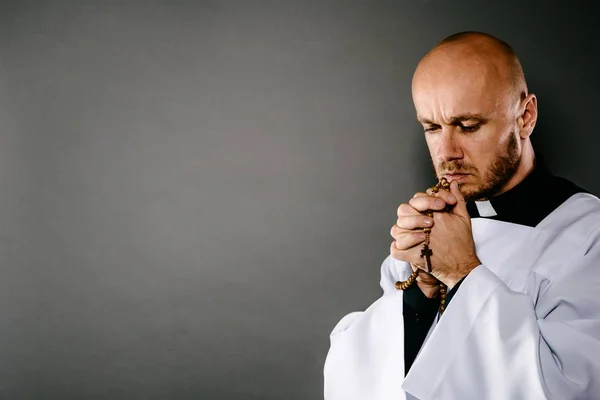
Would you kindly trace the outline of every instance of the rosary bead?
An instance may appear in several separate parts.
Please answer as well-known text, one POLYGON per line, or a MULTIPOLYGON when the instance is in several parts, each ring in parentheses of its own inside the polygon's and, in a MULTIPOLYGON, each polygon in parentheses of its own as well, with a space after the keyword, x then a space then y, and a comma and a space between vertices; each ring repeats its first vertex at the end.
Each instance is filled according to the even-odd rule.
MULTIPOLYGON (((426 258, 427 264, 426 266, 429 272, 431 272, 431 265, 429 257, 433 254, 429 248, 429 238, 431 231, 431 227, 427 227, 422 230, 426 234, 426 239, 421 254, 422 257, 426 258)), ((395 284, 396 289, 401 290, 405 290, 415 283, 419 273, 419 268, 411 273, 407 280, 403 281, 397 281, 395 284)), ((445 311, 446 293, 447 289, 446 285, 440 282, 439 288, 440 292, 440 300, 439 313, 440 315, 445 311)), ((450 183, 445 178, 441 178, 436 186, 432 187, 431 190, 432 194, 438 193, 440 188, 449 189, 450 183)), ((423 213, 433 219, 433 210, 428 210, 423 213)))

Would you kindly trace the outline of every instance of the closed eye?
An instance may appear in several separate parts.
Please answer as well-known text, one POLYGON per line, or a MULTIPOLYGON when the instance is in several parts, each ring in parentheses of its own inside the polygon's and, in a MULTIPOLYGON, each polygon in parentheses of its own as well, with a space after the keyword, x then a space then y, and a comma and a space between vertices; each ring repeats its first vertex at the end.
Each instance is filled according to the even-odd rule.
POLYGON ((434 132, 440 129, 441 127, 438 125, 430 125, 432 126, 428 126, 424 127, 424 131, 427 132, 434 132))
POLYGON ((460 129, 464 132, 470 133, 473 132, 477 131, 479 129, 481 125, 470 125, 472 126, 466 125, 460 125, 460 129))

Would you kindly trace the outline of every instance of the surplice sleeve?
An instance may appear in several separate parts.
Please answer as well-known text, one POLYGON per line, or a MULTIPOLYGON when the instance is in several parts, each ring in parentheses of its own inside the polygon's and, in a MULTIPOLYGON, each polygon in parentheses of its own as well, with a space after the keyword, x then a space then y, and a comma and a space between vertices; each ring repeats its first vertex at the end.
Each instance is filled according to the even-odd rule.
POLYGON ((587 239, 584 251, 567 258, 569 264, 562 266, 560 274, 551 281, 532 271, 527 277, 525 292, 514 291, 484 265, 480 265, 468 275, 413 365, 402 386, 404 390, 419 399, 600 399, 600 233, 597 228, 587 239))

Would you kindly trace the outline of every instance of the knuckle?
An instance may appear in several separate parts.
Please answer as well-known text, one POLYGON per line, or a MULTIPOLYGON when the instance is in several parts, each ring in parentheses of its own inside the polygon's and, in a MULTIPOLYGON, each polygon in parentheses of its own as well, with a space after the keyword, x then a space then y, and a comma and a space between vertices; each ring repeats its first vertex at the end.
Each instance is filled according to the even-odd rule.
POLYGON ((396 250, 404 250, 404 246, 400 238, 396 238, 396 240, 394 242, 394 246, 396 250))
POLYGON ((416 210, 418 211, 422 211, 428 208, 427 203, 428 205, 428 198, 424 197, 420 197, 422 198, 417 198, 411 199, 410 205, 416 210))
POLYGON ((417 210, 419 205, 422 201, 423 200, 417 197, 416 197, 411 199, 410 199, 408 204, 413 208, 417 210))
POLYGON ((394 243, 393 242, 390 249, 390 253, 393 258, 402 261, 406 261, 406 252, 395 247, 394 243))
POLYGON ((400 217, 404 216, 405 215, 409 215, 412 208, 409 204, 405 203, 402 203, 399 207, 397 212, 397 216, 400 217))
POLYGON ((411 229, 410 222, 409 223, 410 218, 406 216, 403 216, 397 219, 396 225, 399 229, 404 230, 411 229))

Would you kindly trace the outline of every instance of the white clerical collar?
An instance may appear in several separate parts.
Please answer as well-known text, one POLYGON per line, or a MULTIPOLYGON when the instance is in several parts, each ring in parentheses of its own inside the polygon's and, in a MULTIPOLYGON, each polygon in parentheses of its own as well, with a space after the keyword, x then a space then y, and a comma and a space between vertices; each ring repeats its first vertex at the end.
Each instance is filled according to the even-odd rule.
POLYGON ((486 201, 475 201, 475 204, 477 208, 478 212, 481 217, 492 217, 498 215, 494 208, 489 200, 484 200, 486 201))
POLYGON ((467 209, 471 218, 483 217, 500 221, 535 227, 561 204, 575 193, 588 192, 572 182, 562 178, 552 175, 545 165, 542 158, 538 154, 534 170, 517 185, 508 191, 484 201, 467 201, 467 209))

